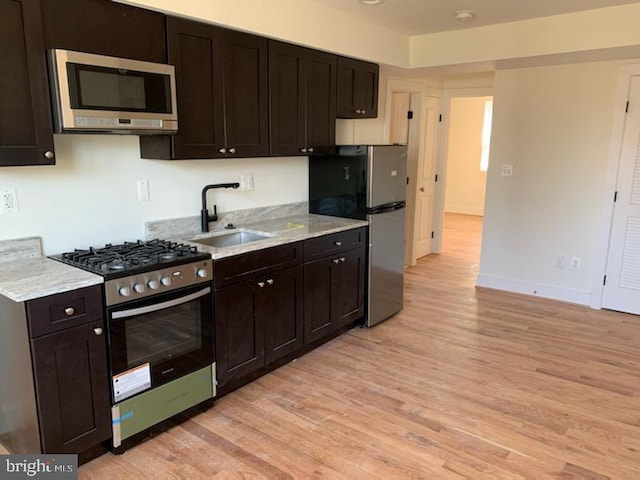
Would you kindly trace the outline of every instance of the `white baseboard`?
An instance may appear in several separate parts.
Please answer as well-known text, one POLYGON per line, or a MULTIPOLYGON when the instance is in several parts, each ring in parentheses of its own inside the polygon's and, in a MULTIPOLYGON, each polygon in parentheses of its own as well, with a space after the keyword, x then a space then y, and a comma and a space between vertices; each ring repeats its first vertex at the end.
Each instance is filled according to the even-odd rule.
POLYGON ((460 214, 470 215, 483 216, 484 214, 484 209, 480 207, 462 206, 448 206, 448 204, 445 208, 445 213, 449 213, 460 214))
POLYGON ((478 275, 476 284, 480 287, 486 287, 516 293, 524 294, 589 306, 592 304, 592 297, 591 292, 575 290, 554 286, 534 283, 500 277, 485 275, 478 275))

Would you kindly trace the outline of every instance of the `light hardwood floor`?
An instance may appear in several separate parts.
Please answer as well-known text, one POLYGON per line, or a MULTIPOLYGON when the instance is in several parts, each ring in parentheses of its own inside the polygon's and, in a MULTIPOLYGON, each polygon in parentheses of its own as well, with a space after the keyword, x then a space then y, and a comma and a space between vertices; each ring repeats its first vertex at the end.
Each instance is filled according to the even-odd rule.
POLYGON ((547 478, 640 479, 640 317, 519 295, 474 288, 479 253, 481 221, 478 217, 447 215, 443 254, 426 257, 406 272, 405 308, 399 315, 372 329, 356 329, 220 400, 207 412, 119 456, 107 454, 80 468, 80 478, 104 479, 169 478, 397 479, 410 478, 439 479, 542 479, 547 478))

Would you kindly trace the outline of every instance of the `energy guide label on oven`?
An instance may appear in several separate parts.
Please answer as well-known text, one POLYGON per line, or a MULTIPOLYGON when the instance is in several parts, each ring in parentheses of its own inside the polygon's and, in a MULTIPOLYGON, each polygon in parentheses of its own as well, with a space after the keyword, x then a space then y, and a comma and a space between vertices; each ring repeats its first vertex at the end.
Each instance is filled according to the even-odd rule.
POLYGON ((122 373, 113 376, 113 389, 115 402, 118 402, 147 389, 151 388, 151 381, 150 364, 146 363, 122 373))

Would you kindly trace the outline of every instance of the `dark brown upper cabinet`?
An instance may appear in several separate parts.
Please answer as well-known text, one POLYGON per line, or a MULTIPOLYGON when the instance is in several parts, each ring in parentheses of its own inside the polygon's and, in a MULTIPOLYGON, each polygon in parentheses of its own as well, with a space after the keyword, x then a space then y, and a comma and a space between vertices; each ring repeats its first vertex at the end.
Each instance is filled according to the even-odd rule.
POLYGON ((104 0, 43 0, 42 8, 45 37, 45 45, 47 49, 56 48, 161 63, 165 63, 167 59, 165 44, 165 34, 164 15, 152 11, 104 0))
POLYGON ((176 67, 176 80, 179 130, 175 136, 160 136, 140 137, 142 158, 179 159, 190 159, 267 156, 269 152, 268 121, 267 39, 202 23, 168 17, 167 24, 168 62, 176 67))
POLYGON ((379 65, 344 57, 338 57, 337 94, 337 118, 376 118, 378 113, 378 97, 379 65))
POLYGON ((269 41, 269 82, 270 106, 271 156, 303 155, 329 153, 335 151, 336 85, 337 59, 335 55, 275 41, 269 41))
POLYGON ((44 49, 40 4, 39 0, 0 0, 0 89, 3 93, 0 97, 0 166, 51 165, 55 163, 53 133, 44 49))

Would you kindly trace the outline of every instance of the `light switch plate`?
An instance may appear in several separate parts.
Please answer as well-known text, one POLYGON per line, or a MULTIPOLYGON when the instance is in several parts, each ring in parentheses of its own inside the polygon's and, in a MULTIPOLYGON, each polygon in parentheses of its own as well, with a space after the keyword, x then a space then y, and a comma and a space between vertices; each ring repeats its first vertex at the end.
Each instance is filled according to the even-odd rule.
POLYGON ((513 165, 509 164, 502 164, 501 169, 501 176, 512 176, 513 174, 513 165))
POLYGON ((137 183, 137 188, 138 200, 141 202, 150 200, 149 184, 148 180, 138 180, 137 183))

